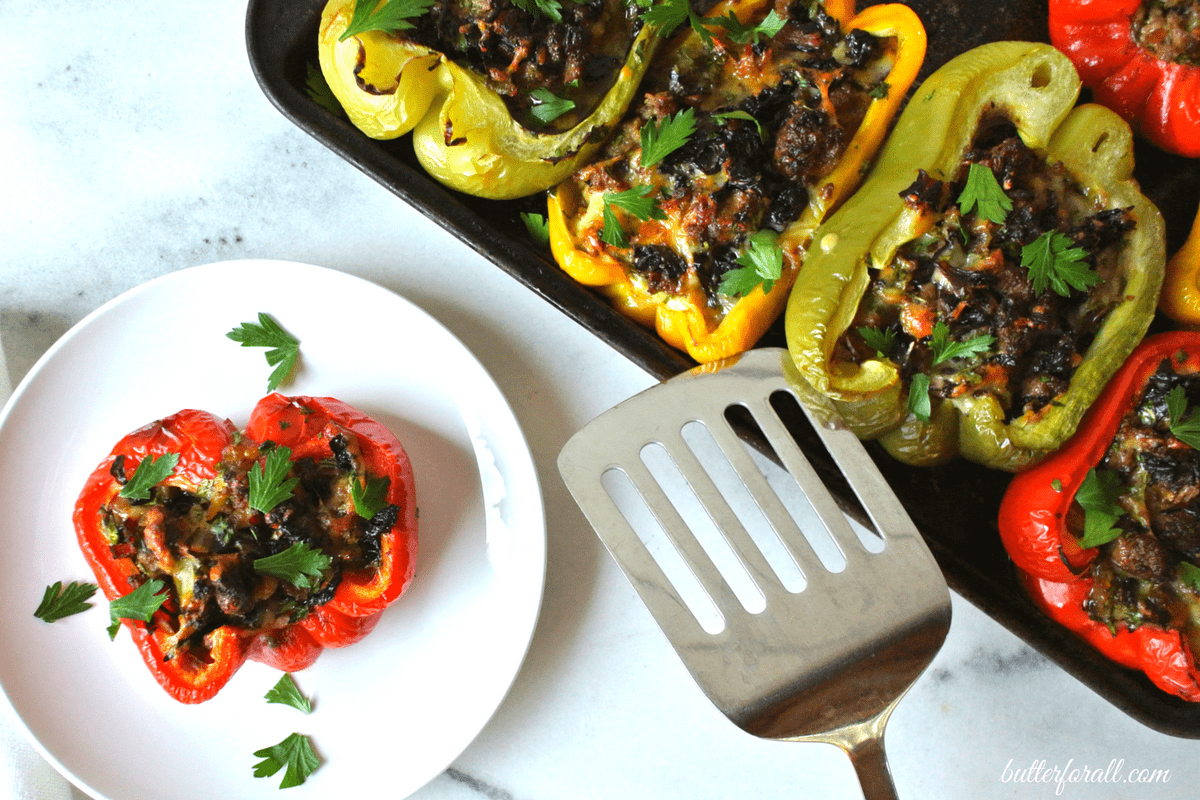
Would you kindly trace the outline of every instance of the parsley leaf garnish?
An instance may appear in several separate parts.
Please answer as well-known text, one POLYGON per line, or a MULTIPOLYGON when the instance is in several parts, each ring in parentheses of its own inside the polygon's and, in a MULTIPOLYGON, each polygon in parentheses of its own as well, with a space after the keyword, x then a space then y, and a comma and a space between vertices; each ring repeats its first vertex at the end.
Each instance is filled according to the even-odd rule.
POLYGON ((725 31, 733 42, 740 44, 744 44, 752 40, 756 43, 762 38, 771 39, 786 25, 787 20, 781 17, 772 9, 764 19, 757 23, 749 25, 742 23, 732 11, 728 12, 727 16, 715 20, 715 24, 725 31))
POLYGON ((693 15, 688 0, 664 0, 655 4, 652 0, 638 0, 638 5, 642 6, 645 10, 642 15, 644 23, 648 25, 658 25, 665 31, 670 31, 693 15))
POLYGON ((732 297, 739 297, 747 295, 761 283, 764 294, 771 292, 775 281, 781 278, 783 266, 783 251, 778 245, 778 235, 768 229, 763 229, 750 236, 748 249, 734 260, 740 267, 725 273, 718 289, 719 293, 732 297))
POLYGON ((977 355, 985 352, 996 342, 995 337, 985 334, 975 336, 960 343, 949 339, 949 327, 943 322, 938 321, 934 326, 930 340, 930 346, 933 356, 932 364, 937 365, 953 358, 977 355))
POLYGON ((655 190, 648 186, 639 186, 620 192, 603 194, 603 229, 601 235, 602 241, 612 246, 626 248, 629 244, 614 208, 619 208, 642 220, 655 219, 665 219, 666 215, 661 208, 657 198, 648 197, 655 190))
POLYGON ((128 480, 118 493, 122 497, 134 500, 146 500, 150 498, 150 490, 171 475, 179 459, 179 453, 166 453, 156 458, 148 455, 139 464, 132 478, 128 480))
POLYGON ((336 115, 340 115, 344 113, 342 108, 332 91, 319 68, 310 62, 306 66, 306 75, 305 90, 307 95, 319 106, 336 115))
POLYGON ((1124 532, 1113 524, 1126 513, 1118 501, 1121 494, 1121 486, 1119 476, 1114 471, 1091 468, 1076 493, 1075 500, 1083 509, 1085 513, 1084 532, 1078 543, 1085 549, 1096 547, 1114 540, 1124 532))
POLYGON ((561 10, 562 6, 559 0, 513 0, 513 5, 531 14, 538 13, 549 18, 558 24, 562 22, 561 10))
POLYGON ((272 392, 282 384, 296 363, 299 352, 299 342, 280 327, 276 321, 267 314, 260 312, 258 316, 259 324, 245 323, 227 333, 227 338, 240 343, 242 347, 264 347, 271 348, 264 354, 268 365, 275 367, 269 378, 267 391, 272 392))
POLYGON ((930 376, 924 373, 915 373, 910 380, 908 397, 906 403, 907 411, 911 413, 922 422, 929 422, 931 414, 931 401, 929 396, 930 376))
POLYGON ((33 614, 48 623, 79 613, 91 608, 91 604, 87 602, 98 588, 96 584, 72 582, 64 589, 60 581, 47 587, 42 600, 33 614))
POLYGON ((253 767, 253 775, 257 778, 273 776, 281 769, 285 770, 279 789, 284 789, 302 785, 306 780, 320 765, 320 760, 317 756, 308 737, 298 733, 292 733, 278 744, 253 752, 254 757, 264 759, 253 767))
POLYGON ((531 212, 521 212, 520 217, 530 237, 538 244, 544 247, 549 245, 549 226, 547 218, 543 215, 531 212))
POLYGON ((1183 583, 1194 591, 1200 591, 1200 568, 1189 562, 1184 561, 1179 563, 1180 578, 1183 583))
POLYGON ((530 110, 530 114, 543 125, 547 125, 576 107, 575 101, 566 98, 558 97, 545 87, 539 87, 530 92, 530 97, 535 101, 530 110))
POLYGON ((253 465, 249 471, 249 496, 248 503, 250 507, 264 513, 269 512, 282 502, 290 497, 299 480, 298 478, 285 479, 291 468, 291 449, 281 445, 273 448, 269 451, 264 461, 253 465))
POLYGON ((857 330, 868 346, 875 350, 879 358, 886 358, 894 345, 897 333, 891 329, 883 329, 868 327, 858 327, 857 330))
POLYGON ((330 567, 332 561, 331 557, 303 542, 297 542, 285 550, 270 556, 254 559, 253 564, 255 571, 284 580, 300 588, 314 588, 317 584, 312 581, 320 579, 324 571, 330 567))
POLYGON ((1027 268, 1032 281, 1034 289, 1039 294, 1050 288, 1062 296, 1069 296, 1072 288, 1085 291, 1090 287, 1102 282, 1102 278, 1085 263, 1086 251, 1074 245, 1072 238, 1056 231, 1047 231, 1030 244, 1022 247, 1021 266, 1027 268))
POLYGON ((352 36, 369 31, 376 30, 392 33, 409 29, 414 26, 407 20, 419 17, 426 13, 433 4, 434 0, 385 0, 381 3, 377 0, 356 0, 351 20, 345 32, 339 38, 340 42, 352 36))
POLYGON ((647 168, 659 163, 663 158, 686 144, 695 131, 695 122, 694 113, 691 108, 687 108, 663 119, 657 124, 653 121, 649 121, 641 128, 640 135, 641 150, 640 161, 642 167, 647 168))
POLYGON ((1200 415, 1194 411, 1185 417, 1184 415, 1187 409, 1187 400, 1185 391, 1182 386, 1177 385, 1168 392, 1167 399, 1170 432, 1179 440, 1196 449, 1200 449, 1200 415))
POLYGON ((156 611, 160 608, 167 598, 167 594, 164 590, 165 583, 157 579, 149 579, 133 591, 110 602, 110 625, 107 629, 111 639, 115 639, 122 618, 144 622, 148 622, 156 611))
POLYGON ((368 476, 364 482, 353 480, 351 486, 351 495, 356 514, 361 517, 368 520, 372 518, 388 505, 387 498, 387 493, 390 483, 390 478, 386 476, 372 478, 368 476))
POLYGON ((765 134, 760 123, 754 116, 743 110, 735 110, 727 112, 719 112, 712 115, 713 119, 723 123, 728 120, 733 119, 745 120, 753 123, 757 129, 761 140, 765 140, 765 134))
POLYGON ((958 204, 963 214, 969 213, 973 208, 978 215, 998 224, 1004 224, 1008 212, 1012 210, 1012 204, 990 168, 982 164, 972 163, 969 167, 967 180, 963 190, 958 199, 958 204))
POLYGON ((310 700, 301 693, 290 673, 284 673, 275 686, 264 695, 264 699, 269 703, 286 705, 297 709, 306 714, 310 714, 312 710, 310 700))

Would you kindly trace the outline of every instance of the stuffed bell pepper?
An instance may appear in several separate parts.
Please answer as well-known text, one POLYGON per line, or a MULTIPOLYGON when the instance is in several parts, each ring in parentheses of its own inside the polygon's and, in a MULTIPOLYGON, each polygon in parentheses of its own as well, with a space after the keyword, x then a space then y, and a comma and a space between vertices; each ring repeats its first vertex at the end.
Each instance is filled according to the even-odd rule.
POLYGON ((257 403, 245 432, 204 411, 185 410, 127 434, 89 477, 73 511, 79 544, 113 610, 112 636, 124 623, 158 683, 175 699, 191 704, 215 695, 248 658, 291 672, 309 666, 325 647, 340 647, 357 641, 374 629, 382 610, 404 592, 414 573, 417 539, 415 494, 411 465, 398 439, 383 426, 334 398, 285 397, 274 393, 257 403))
POLYGON ((1155 144, 1168 151, 1190 157, 1200 157, 1200 2, 1196 0, 1049 0, 1049 26, 1051 42, 1070 57, 1078 69, 1084 84, 1093 90, 1096 101, 1110 107, 1155 144))
POLYGON ((1039 460, 1067 439, 1096 395, 1144 334, 1155 311, 1165 263, 1164 225, 1158 212, 1133 181, 1131 130, 1116 114, 1096 104, 1075 107, 1080 82, 1067 57, 1045 44, 1002 41, 971 50, 943 66, 916 90, 866 184, 819 230, 787 307, 788 345, 800 374, 818 390, 832 398, 860 438, 877 438, 894 457, 915 465, 936 464, 960 455, 993 468, 1015 471, 1039 460))
POLYGON ((665 341, 704 363, 739 353, 750 347, 780 315, 815 226, 853 191, 882 140, 925 56, 925 31, 913 11, 899 4, 873 6, 856 15, 853 1, 800 2, 737 0, 720 4, 702 18, 692 15, 684 33, 665 50, 643 83, 645 92, 602 152, 552 191, 549 201, 550 244, 555 259, 572 278, 605 294, 623 314, 655 328, 665 341))
POLYGON ((373 139, 392 139, 410 132, 418 160, 431 176, 451 188, 485 198, 510 199, 533 194, 556 184, 594 153, 627 108, 665 32, 660 25, 643 23, 639 6, 620 0, 589 0, 585 2, 526 2, 507 0, 468 3, 451 0, 330 0, 323 11, 317 52, 323 76, 352 122, 373 139))
POLYGON ((1002 540, 1033 599, 1044 612, 1120 664, 1144 671, 1157 686, 1190 701, 1200 701, 1200 675, 1195 660, 1200 644, 1200 332, 1173 332, 1149 337, 1137 348, 1084 418, 1077 434, 1050 458, 1013 478, 1002 502, 998 524, 1002 540))

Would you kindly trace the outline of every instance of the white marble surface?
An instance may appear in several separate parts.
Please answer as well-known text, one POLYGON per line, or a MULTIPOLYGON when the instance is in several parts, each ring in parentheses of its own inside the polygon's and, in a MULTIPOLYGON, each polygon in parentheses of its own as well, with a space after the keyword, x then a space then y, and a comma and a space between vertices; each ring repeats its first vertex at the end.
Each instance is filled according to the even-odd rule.
MULTIPOLYGON (((100 0, 64 5, 0 1, 5 23, 0 29, 0 327, 10 379, 16 384, 54 340, 91 310, 132 286, 175 269, 232 258, 259 257, 316 263, 367 277, 415 301, 459 336, 497 379, 527 432, 545 489, 550 557, 544 609, 524 668, 494 719, 449 770, 417 793, 421 800, 573 798, 860 798, 849 760, 830 745, 763 742, 743 734, 711 707, 690 679, 562 486, 553 464, 566 438, 595 415, 653 382, 646 374, 289 123, 267 102, 250 73, 244 45, 244 4, 235 0, 190 4, 100 0)), ((953 627, 942 653, 892 717, 887 739, 899 792, 909 798, 1172 798, 1193 797, 1200 774, 1200 744, 1158 734, 1131 720, 956 596, 953 627), (1170 782, 1151 785, 1005 782, 1005 769, 1104 767, 1121 760, 1125 769, 1170 770, 1170 782)), ((6 768, 35 779, 41 767, 18 742, 6 750, 6 768)), ((60 797, 51 780, 25 798, 60 797)), ((391 797, 382 782, 376 797, 391 797)))

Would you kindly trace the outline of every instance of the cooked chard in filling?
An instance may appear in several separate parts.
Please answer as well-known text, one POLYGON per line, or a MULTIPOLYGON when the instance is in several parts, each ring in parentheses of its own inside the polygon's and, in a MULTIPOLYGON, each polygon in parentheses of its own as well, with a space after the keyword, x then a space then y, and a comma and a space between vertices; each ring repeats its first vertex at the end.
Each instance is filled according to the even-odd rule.
MULTIPOLYGON (((238 626, 250 633, 280 629, 302 618, 310 608, 330 601, 344 572, 379 566, 381 537, 395 525, 400 507, 388 503, 368 521, 355 513, 351 484, 370 481, 363 471, 357 436, 347 431, 329 440, 335 457, 318 463, 309 457, 292 461, 282 482, 297 480, 288 497, 265 513, 254 509, 250 472, 272 448, 271 442, 260 445, 240 437, 224 449, 216 478, 196 494, 163 483, 151 489, 149 501, 132 500, 117 495, 102 511, 104 528, 115 558, 132 558, 139 570, 141 583, 154 579, 164 581, 168 597, 163 607, 176 629, 172 631, 172 653, 224 625, 238 626), (267 558, 290 560, 299 555, 300 571, 289 577, 267 558)), ((123 486, 132 476, 126 474, 124 456, 117 457, 110 474, 123 486)))
POLYGON ((1144 0, 1134 15, 1132 22, 1133 39, 1148 52, 1160 60, 1188 65, 1200 65, 1200 0, 1144 0))
POLYGON ((871 283, 850 329, 838 340, 839 360, 859 362, 881 356, 895 363, 910 390, 909 408, 921 416, 916 399, 927 388, 929 397, 946 399, 984 391, 996 396, 1010 420, 1036 414, 1061 395, 1108 312, 1120 301, 1124 287, 1119 267, 1122 240, 1135 225, 1129 209, 1104 209, 1103 198, 1091 196, 1058 164, 1049 164, 1022 142, 1011 125, 998 120, 983 125, 952 182, 938 181, 923 173, 901 196, 928 221, 926 233, 900 247, 891 263, 871 267, 871 283))
POLYGON ((843 35, 838 22, 817 3, 779 1, 743 27, 759 32, 734 35, 713 24, 710 45, 694 36, 645 81, 646 95, 595 162, 574 174, 568 187, 583 208, 577 245, 588 253, 605 253, 623 263, 632 284, 669 305, 708 307, 717 319, 764 278, 727 282, 730 273, 745 273, 755 249, 771 250, 774 233, 782 232, 801 215, 854 136, 875 93, 887 93, 888 44, 859 29, 843 35), (647 136, 653 137, 656 154, 646 150, 647 136), (622 202, 633 194, 644 206, 622 202))
POLYGON ((564 130, 581 121, 618 78, 640 24, 638 5, 624 0, 587 0, 562 2, 557 21, 529 2, 527 11, 508 0, 436 0, 428 12, 414 21, 414 28, 396 35, 441 52, 487 78, 489 85, 505 99, 514 118, 533 130, 564 130))
POLYGON ((1099 554, 1090 567, 1094 583, 1085 607, 1091 617, 1115 630, 1122 623, 1132 630, 1145 623, 1183 632, 1194 652, 1200 652, 1200 506, 1200 450, 1179 440, 1200 434, 1200 424, 1191 435, 1180 427, 1200 404, 1200 376, 1177 374, 1169 358, 1165 360, 1144 387, 1143 392, 1122 422, 1107 455, 1076 495, 1077 502, 1066 522, 1085 546, 1099 544, 1099 554), (1097 520, 1096 516, 1106 505, 1108 517, 1097 520))

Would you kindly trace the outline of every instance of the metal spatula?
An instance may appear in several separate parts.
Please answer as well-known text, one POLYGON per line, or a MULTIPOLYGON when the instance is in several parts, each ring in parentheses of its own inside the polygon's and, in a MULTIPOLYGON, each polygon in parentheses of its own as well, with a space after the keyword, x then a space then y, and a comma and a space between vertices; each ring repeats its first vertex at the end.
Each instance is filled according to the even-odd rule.
POLYGON ((950 623, 950 597, 944 578, 919 533, 862 446, 827 404, 802 389, 785 350, 753 350, 721 368, 701 367, 646 390, 595 419, 569 440, 558 458, 559 471, 581 509, 640 596, 697 683, 717 707, 746 732, 766 738, 834 743, 850 755, 868 800, 897 797, 883 749, 883 729, 894 707, 941 647, 950 623), (857 533, 784 424, 779 397, 793 396, 866 512, 882 547, 866 547, 872 533, 857 533), (670 543, 653 551, 631 519, 637 515, 607 477, 623 474, 670 543), (802 531, 804 515, 790 510, 771 475, 772 460, 782 465, 811 505, 810 519, 817 519, 827 532, 802 531), (755 506, 804 580, 801 592, 783 583, 778 552, 772 559, 745 506, 755 506), (684 593, 680 574, 697 582, 719 615, 715 626, 692 611, 698 603, 684 593), (647 444, 664 448, 687 490, 683 498, 661 467, 652 472, 647 444), (840 572, 828 571, 811 542, 818 534, 832 540, 845 562, 840 572), (683 431, 699 422, 728 463, 720 465, 683 431), (747 602, 727 578, 739 573, 753 582, 759 603, 747 602), (726 544, 701 541, 696 529, 712 525, 726 544), (667 554, 687 567, 669 579, 667 554), (732 490, 718 478, 731 467, 736 479, 732 490), (770 449, 745 446, 760 433, 770 449), (730 420, 748 412, 755 425, 730 420), (686 506, 689 498, 704 509, 701 515, 686 506), (750 501, 737 497, 738 481, 750 501))

